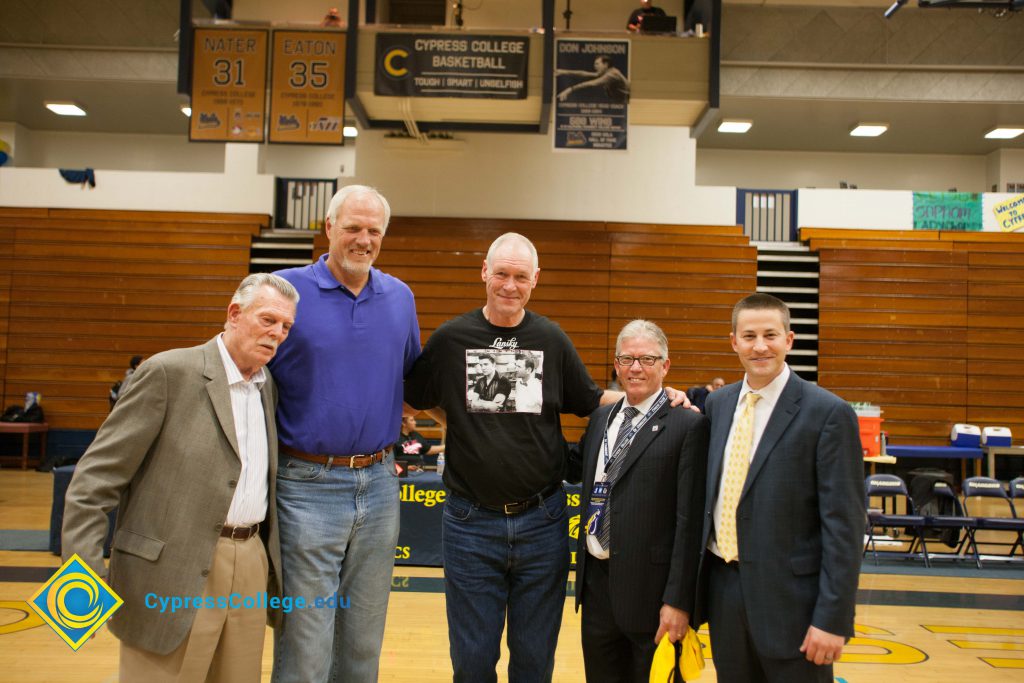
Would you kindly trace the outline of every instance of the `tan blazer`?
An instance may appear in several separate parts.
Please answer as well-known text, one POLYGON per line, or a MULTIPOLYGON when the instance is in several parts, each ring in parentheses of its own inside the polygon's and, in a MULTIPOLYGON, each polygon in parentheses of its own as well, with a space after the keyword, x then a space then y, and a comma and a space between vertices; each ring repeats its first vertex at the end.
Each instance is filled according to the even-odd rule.
MULTIPOLYGON (((145 607, 146 596, 201 596, 241 469, 227 379, 215 338, 202 346, 168 351, 154 356, 136 370, 131 389, 121 397, 77 467, 66 496, 62 542, 64 559, 76 553, 99 574, 104 575, 102 549, 107 530, 107 512, 119 506, 107 581, 125 602, 108 623, 112 633, 129 645, 164 655, 179 647, 189 632, 195 616, 194 608, 165 613, 145 607)), ((276 393, 270 373, 261 391, 267 424, 269 494, 267 518, 260 530, 270 558, 269 596, 279 595, 280 557, 275 505, 278 438, 274 421, 276 393)))

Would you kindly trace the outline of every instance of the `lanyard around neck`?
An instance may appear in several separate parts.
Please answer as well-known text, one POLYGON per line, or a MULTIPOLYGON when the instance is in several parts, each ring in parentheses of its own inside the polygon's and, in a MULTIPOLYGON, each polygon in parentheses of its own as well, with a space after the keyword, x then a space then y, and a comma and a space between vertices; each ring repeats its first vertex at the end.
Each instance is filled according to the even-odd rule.
MULTIPOLYGON (((632 440, 648 420, 663 406, 667 399, 666 393, 663 389, 658 398, 644 415, 639 422, 629 427, 629 430, 623 438, 617 440, 618 444, 614 452, 609 455, 608 428, 614 418, 610 413, 603 440, 603 453, 606 472, 610 462, 622 454, 629 446, 632 440)), ((620 432, 627 427, 624 420, 619 429, 620 432)))

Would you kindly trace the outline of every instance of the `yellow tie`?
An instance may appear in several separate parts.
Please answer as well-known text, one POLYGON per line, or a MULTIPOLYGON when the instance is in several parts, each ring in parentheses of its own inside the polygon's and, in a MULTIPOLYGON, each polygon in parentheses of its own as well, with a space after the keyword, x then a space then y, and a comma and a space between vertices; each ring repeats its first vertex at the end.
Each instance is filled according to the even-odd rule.
POLYGON ((729 562, 738 559, 738 543, 736 521, 736 512, 748 472, 753 438, 754 406, 761 396, 752 392, 745 395, 745 405, 736 422, 722 489, 722 504, 720 520, 720 527, 717 531, 717 544, 724 561, 729 562))

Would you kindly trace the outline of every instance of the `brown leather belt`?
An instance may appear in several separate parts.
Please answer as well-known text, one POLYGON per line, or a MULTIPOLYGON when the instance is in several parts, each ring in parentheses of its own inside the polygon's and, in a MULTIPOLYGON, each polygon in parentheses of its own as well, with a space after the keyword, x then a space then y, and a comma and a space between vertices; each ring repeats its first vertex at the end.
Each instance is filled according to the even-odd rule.
POLYGON ((347 456, 339 456, 310 454, 280 443, 279 448, 282 452, 293 457, 310 462, 326 465, 329 470, 333 466, 347 467, 355 469, 364 468, 381 462, 390 447, 381 450, 371 454, 362 454, 347 456))
POLYGON ((539 493, 526 500, 514 503, 510 503, 499 506, 495 506, 480 504, 480 507, 495 512, 503 513, 506 515, 513 515, 521 513, 541 504, 547 498, 561 488, 561 483, 551 485, 539 493))
POLYGON ((234 540, 240 541, 247 540, 258 533, 260 524, 258 523, 252 525, 238 526, 224 525, 221 530, 220 536, 234 540))

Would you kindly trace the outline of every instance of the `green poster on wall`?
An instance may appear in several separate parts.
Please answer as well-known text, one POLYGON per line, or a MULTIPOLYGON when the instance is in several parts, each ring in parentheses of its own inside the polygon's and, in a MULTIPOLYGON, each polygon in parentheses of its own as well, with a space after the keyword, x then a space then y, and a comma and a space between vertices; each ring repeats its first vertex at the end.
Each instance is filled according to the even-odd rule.
POLYGON ((982 197, 980 193, 942 192, 914 192, 914 230, 982 231, 982 197))

